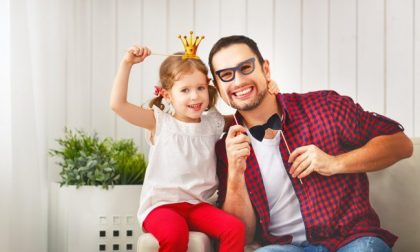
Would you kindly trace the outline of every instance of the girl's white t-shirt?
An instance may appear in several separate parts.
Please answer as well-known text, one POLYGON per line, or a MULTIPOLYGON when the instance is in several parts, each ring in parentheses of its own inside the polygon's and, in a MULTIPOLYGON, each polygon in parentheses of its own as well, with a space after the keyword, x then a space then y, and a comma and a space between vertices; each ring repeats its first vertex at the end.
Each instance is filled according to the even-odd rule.
POLYGON ((141 227, 146 216, 155 208, 161 205, 173 203, 186 202, 194 204, 207 201, 215 193, 218 183, 216 172, 216 163, 215 144, 223 132, 224 124, 224 118, 217 110, 213 109, 203 114, 199 123, 188 123, 180 121, 167 113, 162 112, 158 107, 153 108, 156 121, 156 129, 154 137, 154 144, 149 143, 150 147, 147 168, 140 198, 140 206, 137 214, 141 227))

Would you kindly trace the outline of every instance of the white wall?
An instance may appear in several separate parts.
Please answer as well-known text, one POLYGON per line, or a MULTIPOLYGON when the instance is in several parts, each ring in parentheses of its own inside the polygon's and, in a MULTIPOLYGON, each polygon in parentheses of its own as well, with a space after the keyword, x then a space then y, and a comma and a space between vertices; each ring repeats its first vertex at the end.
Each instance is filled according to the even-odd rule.
MULTIPOLYGON (((49 137, 49 146, 54 146, 54 139, 61 136, 63 119, 68 127, 95 130, 102 136, 133 138, 143 151, 147 151, 142 131, 115 116, 108 106, 109 94, 119 60, 130 45, 137 43, 147 45, 155 52, 168 53, 182 50, 181 44, 177 38, 177 34, 186 34, 193 29, 197 35, 206 35, 198 52, 205 62, 211 47, 220 36, 235 34, 245 34, 253 38, 259 45, 264 57, 270 60, 273 74, 283 92, 303 92, 320 89, 334 89, 355 99, 366 109, 386 115, 402 123, 406 130, 406 135, 420 137, 420 3, 416 0, 222 0, 124 0, 72 0, 68 9, 67 37, 60 41, 65 44, 67 66, 62 83, 55 83, 53 95, 48 102, 53 114, 58 116, 57 120, 49 119, 49 127, 53 129, 49 137)), ((165 57, 151 56, 143 65, 134 67, 129 90, 129 100, 139 104, 146 102, 153 94, 153 87, 158 79, 158 66, 165 57)), ((231 111, 222 106, 222 111, 231 111)))
POLYGON ((11 213, 11 196, 12 170, 12 143, 11 134, 12 130, 11 117, 11 96, 10 73, 10 36, 9 38, 10 30, 9 1, 0 1, 0 68, 0 116, 0 143, 0 198, 2 202, 0 209, 0 247, 5 251, 11 251, 11 237, 10 233, 11 223, 9 217, 11 213))

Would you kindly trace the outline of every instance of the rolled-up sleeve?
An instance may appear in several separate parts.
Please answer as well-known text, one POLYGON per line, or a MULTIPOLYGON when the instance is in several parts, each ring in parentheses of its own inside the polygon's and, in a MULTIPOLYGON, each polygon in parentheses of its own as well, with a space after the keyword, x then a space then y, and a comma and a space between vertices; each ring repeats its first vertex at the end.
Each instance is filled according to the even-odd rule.
POLYGON ((349 96, 342 96, 331 90, 326 96, 327 102, 331 110, 332 120, 335 120, 335 124, 340 135, 340 141, 345 145, 352 147, 357 147, 362 146, 373 138, 382 135, 390 135, 404 130, 403 126, 397 122, 380 114, 366 111, 357 103, 355 103, 349 96))

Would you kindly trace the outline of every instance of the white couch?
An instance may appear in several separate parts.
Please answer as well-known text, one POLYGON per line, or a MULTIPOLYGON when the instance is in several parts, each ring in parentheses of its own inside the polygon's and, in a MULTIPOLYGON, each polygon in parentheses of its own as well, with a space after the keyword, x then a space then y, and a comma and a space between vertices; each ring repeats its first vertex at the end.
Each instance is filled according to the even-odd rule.
MULTIPOLYGON (((409 159, 401 161, 389 168, 378 172, 369 173, 370 185, 370 193, 371 201, 380 218, 382 226, 400 237, 393 249, 394 252, 416 252, 420 250, 420 138, 413 139, 414 149, 413 156, 409 159)), ((189 252, 212 252, 210 239, 206 235, 196 232, 190 232, 189 252)), ((153 252, 158 251, 158 243, 152 235, 148 234, 142 234, 138 241, 137 252, 153 252)), ((247 246, 246 251, 253 251, 257 246, 247 246)))
POLYGON ((395 234, 399 237, 393 249, 394 252, 415 252, 420 251, 420 137, 412 139, 414 146, 414 152, 412 157, 401 161, 389 168, 378 172, 369 173, 370 187, 370 195, 372 204, 379 216, 381 221, 381 225, 395 234))
MULTIPOLYGON (((211 241, 209 237, 203 233, 199 232, 195 232, 191 231, 189 236, 189 240, 188 249, 189 252, 210 252, 214 250, 212 250, 211 241)), ((137 252, 157 252, 159 247, 158 241, 149 233, 144 233, 146 234, 141 234, 138 240, 137 247, 137 252)))

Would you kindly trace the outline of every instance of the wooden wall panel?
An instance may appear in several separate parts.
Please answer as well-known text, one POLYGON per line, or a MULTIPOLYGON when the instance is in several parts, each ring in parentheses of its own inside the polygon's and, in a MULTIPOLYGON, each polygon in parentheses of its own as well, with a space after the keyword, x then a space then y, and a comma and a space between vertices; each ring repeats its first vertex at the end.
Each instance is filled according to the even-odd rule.
POLYGON ((116 43, 117 39, 116 34, 116 0, 92 0, 92 32, 92 45, 91 49, 92 61, 91 94, 92 111, 91 112, 92 128, 102 137, 115 135, 115 122, 116 118, 114 114, 109 108, 109 96, 112 85, 112 81, 116 71, 116 43))
POLYGON ((220 20, 219 24, 220 30, 220 36, 227 36, 234 35, 247 34, 247 26, 248 22, 247 17, 247 12, 248 4, 246 0, 220 0, 220 20))
POLYGON ((385 31, 384 27, 385 23, 385 5, 383 0, 365 0, 363 1, 358 1, 357 12, 357 83, 357 101, 367 110, 374 111, 383 115, 385 111, 385 51, 385 31))
POLYGON ((281 92, 301 92, 302 88, 302 20, 301 16, 302 8, 302 1, 290 0, 282 0, 274 2, 275 13, 274 18, 274 58, 272 61, 271 67, 273 79, 277 81, 281 92))
POLYGON ((168 35, 167 40, 169 51, 169 53, 179 52, 184 50, 183 46, 178 38, 178 35, 184 36, 185 35, 189 36, 189 32, 193 30, 194 24, 194 0, 179 0, 177 1, 169 1, 168 12, 169 12, 168 19, 168 35))
POLYGON ((414 131, 414 111, 413 102, 414 80, 413 57, 414 53, 413 34, 413 0, 388 0, 386 7, 386 25, 387 29, 386 36, 386 71, 385 75, 386 79, 385 89, 386 99, 386 104, 385 111, 388 116, 398 121, 404 126, 405 130, 408 135, 413 135, 414 131))
POLYGON ((67 95, 66 100, 66 123, 68 127, 72 129, 77 128, 87 130, 92 130, 92 84, 91 80, 92 74, 92 24, 91 20, 92 8, 92 1, 77 0, 72 2, 69 1, 69 8, 74 18, 69 18, 68 25, 68 31, 69 37, 67 40, 67 80, 66 89, 67 95))
POLYGON ((323 89, 328 89, 329 85, 328 75, 329 75, 328 63, 329 57, 329 29, 329 0, 323 0, 316 1, 308 0, 304 0, 303 5, 302 18, 303 22, 302 39, 302 83, 303 91, 311 91, 323 89))
POLYGON ((247 35, 253 39, 257 44, 264 59, 271 61, 274 59, 274 2, 270 0, 248 0, 247 17, 247 35))
POLYGON ((329 25, 330 29, 329 44, 329 88, 335 90, 341 94, 356 98, 357 89, 356 88, 356 68, 356 47, 357 43, 356 26, 356 0, 336 0, 330 1, 329 14, 329 25))

